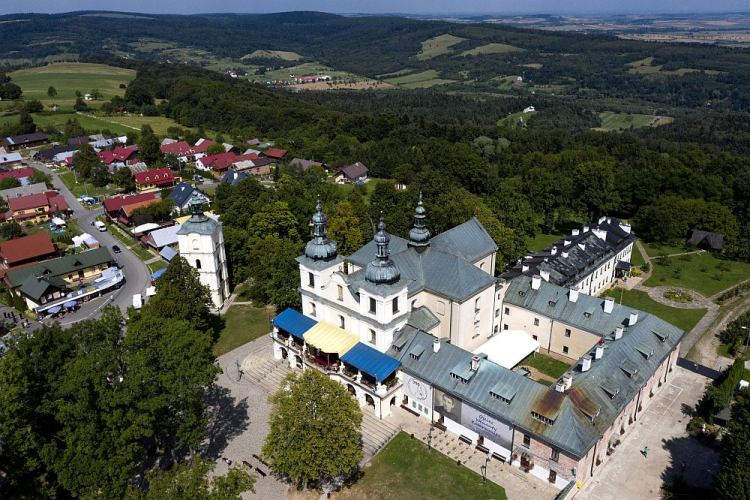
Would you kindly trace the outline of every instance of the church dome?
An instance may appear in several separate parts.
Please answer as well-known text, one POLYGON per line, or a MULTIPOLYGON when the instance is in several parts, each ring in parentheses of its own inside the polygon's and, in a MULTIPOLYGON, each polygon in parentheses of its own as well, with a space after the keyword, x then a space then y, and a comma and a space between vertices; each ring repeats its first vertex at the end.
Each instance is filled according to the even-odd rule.
POLYGON ((400 279, 400 271, 394 262, 390 259, 388 246, 390 241, 390 236, 386 231, 386 226, 382 215, 380 221, 378 228, 379 229, 374 238, 377 247, 375 260, 367 264, 365 271, 365 279, 370 282, 377 284, 388 284, 396 282, 400 279))
POLYGON ((316 208, 316 213, 313 215, 312 220, 314 227, 314 236, 312 240, 307 243, 305 250, 305 256, 314 260, 321 260, 326 261, 337 257, 337 243, 327 238, 327 229, 326 225, 328 217, 322 212, 322 205, 320 201, 320 197, 318 197, 316 208))
POLYGON ((425 226, 426 211, 423 205, 421 192, 420 195, 419 200, 415 210, 414 221, 414 225, 409 233, 409 246, 414 247, 425 247, 429 246, 430 239, 431 235, 429 230, 425 226))

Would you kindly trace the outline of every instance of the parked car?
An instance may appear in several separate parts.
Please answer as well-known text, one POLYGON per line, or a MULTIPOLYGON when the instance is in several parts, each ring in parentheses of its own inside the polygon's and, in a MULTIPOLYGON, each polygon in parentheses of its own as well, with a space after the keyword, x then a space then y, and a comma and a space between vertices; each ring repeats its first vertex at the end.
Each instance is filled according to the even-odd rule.
POLYGON ((112 249, 114 252, 115 253, 120 253, 121 251, 120 247, 118 245, 114 245, 113 244, 112 249))
POLYGON ((141 309, 143 304, 142 298, 141 294, 134 294, 133 297, 133 307, 137 310, 141 309))
POLYGON ((204 180, 203 176, 197 174, 195 175, 194 176, 194 180, 198 182, 203 182, 204 180))
POLYGON ((105 224, 100 221, 96 221, 95 220, 94 225, 100 232, 105 232, 107 229, 105 225, 105 224))

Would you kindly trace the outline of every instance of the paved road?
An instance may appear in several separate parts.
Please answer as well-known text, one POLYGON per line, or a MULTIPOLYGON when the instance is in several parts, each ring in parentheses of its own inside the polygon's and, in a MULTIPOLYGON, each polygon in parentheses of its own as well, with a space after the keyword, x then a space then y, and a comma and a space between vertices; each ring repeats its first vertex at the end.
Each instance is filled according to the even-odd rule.
MULTIPOLYGON (((44 172, 52 177, 54 187, 59 190, 74 213, 73 217, 77 219, 81 230, 88 232, 103 245, 111 249, 116 243, 122 250, 121 254, 113 254, 118 261, 126 278, 126 283, 118 290, 114 292, 114 299, 110 302, 118 307, 125 313, 127 308, 132 305, 132 295, 140 293, 145 295, 145 290, 150 284, 150 276, 147 266, 139 257, 108 232, 99 232, 91 225, 96 217, 103 214, 103 208, 88 210, 81 205, 75 197, 54 172, 41 163, 27 160, 28 164, 44 172)), ((105 305, 110 294, 81 305, 81 309, 72 315, 68 315, 61 320, 61 324, 67 324, 86 319, 95 315, 101 307, 105 305)))

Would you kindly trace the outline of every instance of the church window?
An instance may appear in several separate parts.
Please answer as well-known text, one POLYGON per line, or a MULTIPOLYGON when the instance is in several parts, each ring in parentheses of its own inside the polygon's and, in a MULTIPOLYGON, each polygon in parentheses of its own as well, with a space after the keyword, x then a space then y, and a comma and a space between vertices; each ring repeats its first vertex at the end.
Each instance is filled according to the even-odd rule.
POLYGON ((339 315, 340 328, 343 329, 345 329, 345 320, 344 316, 339 315))
POLYGON ((341 285, 337 285, 338 300, 341 301, 343 301, 343 288, 341 285))
POLYGON ((437 304, 437 314, 444 315, 445 313, 445 303, 442 301, 438 301, 437 304))
POLYGON ((376 333, 374 330, 370 329, 369 332, 370 336, 369 341, 371 344, 376 344, 376 333))
POLYGON ((196 259, 196 269, 201 269, 201 261, 198 259, 196 259))
POLYGON ((399 310, 398 297, 395 297, 392 302, 392 310, 393 314, 395 314, 399 312, 399 310))
POLYGON ((192 241, 192 249, 195 250, 199 250, 200 248, 198 239, 194 238, 192 241))
POLYGON ((376 302, 375 298, 371 297, 370 296, 369 303, 369 312, 373 314, 377 313, 376 312, 376 302))
POLYGON ((309 287, 313 287, 315 286, 314 277, 313 273, 309 272, 308 275, 308 283, 309 287))

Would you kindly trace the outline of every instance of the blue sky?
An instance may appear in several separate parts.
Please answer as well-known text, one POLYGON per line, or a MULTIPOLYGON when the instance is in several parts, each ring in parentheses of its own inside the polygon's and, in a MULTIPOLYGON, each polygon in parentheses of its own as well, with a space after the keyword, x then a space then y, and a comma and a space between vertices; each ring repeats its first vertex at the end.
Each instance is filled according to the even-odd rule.
POLYGON ((108 10, 155 13, 176 13, 187 14, 209 12, 261 13, 300 10, 313 10, 336 13, 406 13, 411 14, 428 13, 570 13, 675 13, 698 12, 737 12, 750 10, 750 3, 746 0, 715 0, 708 2, 704 0, 610 0, 465 0, 458 2, 451 0, 310 0, 156 0, 77 0, 73 3, 69 0, 1 0, 0 5, 0 14, 27 12, 56 13, 74 10, 108 10))

